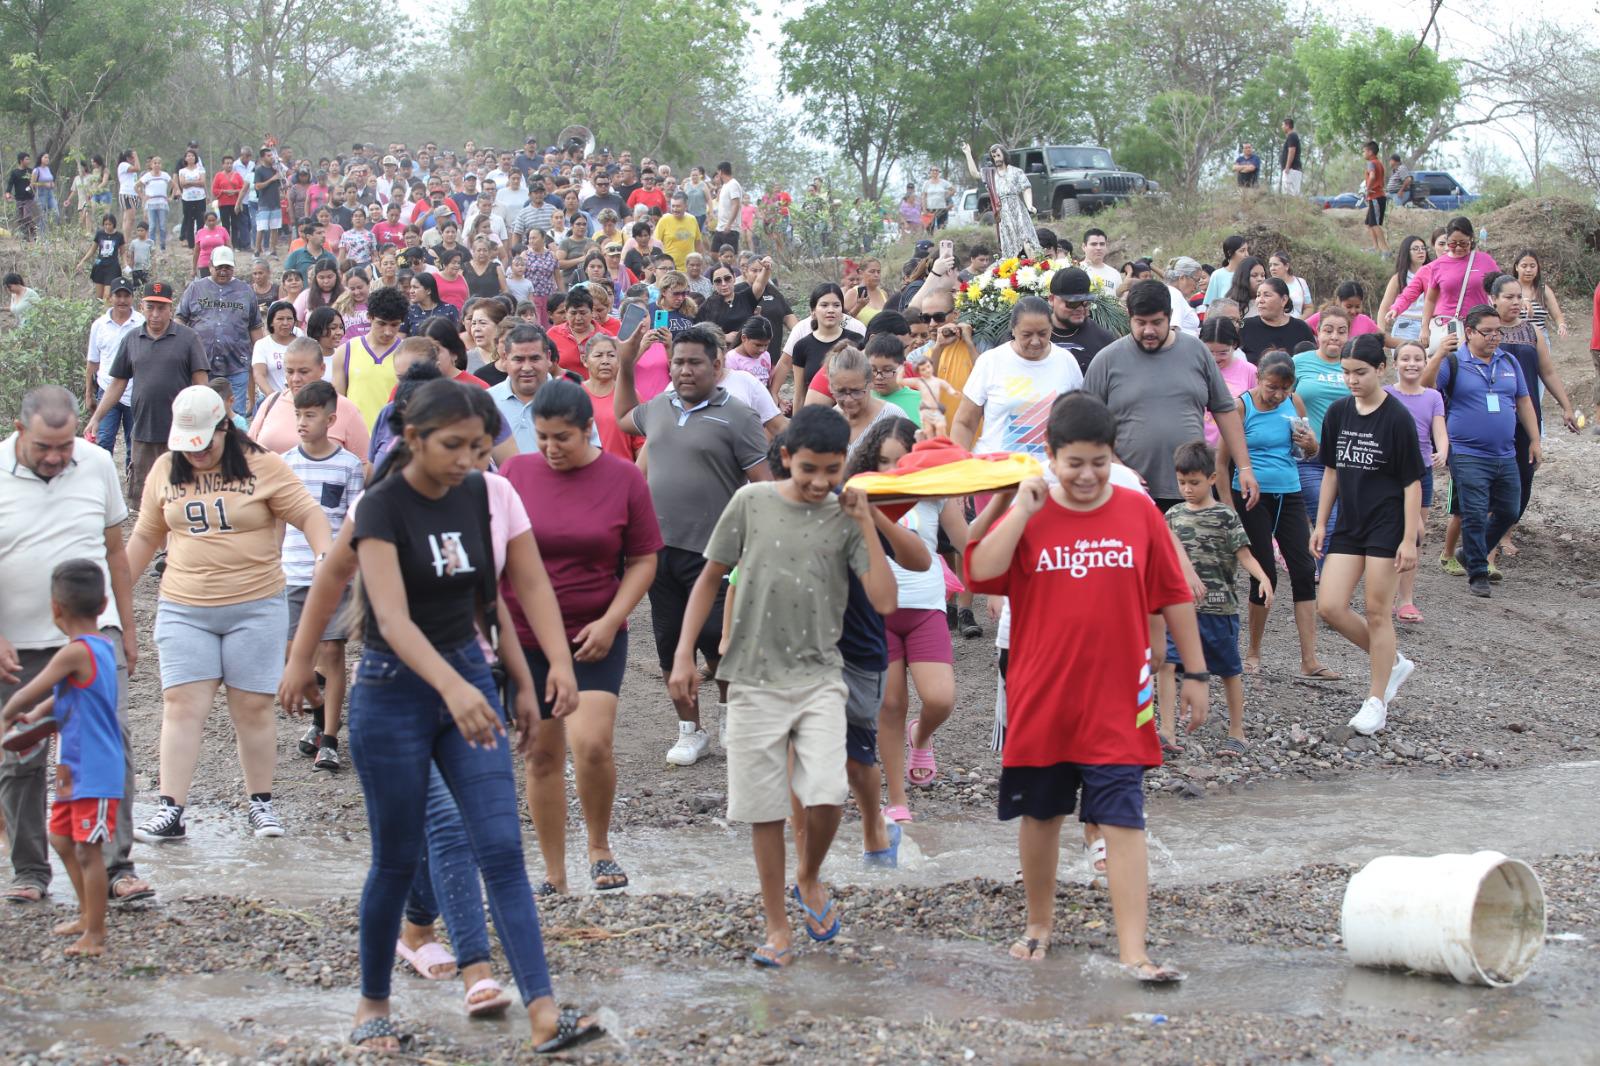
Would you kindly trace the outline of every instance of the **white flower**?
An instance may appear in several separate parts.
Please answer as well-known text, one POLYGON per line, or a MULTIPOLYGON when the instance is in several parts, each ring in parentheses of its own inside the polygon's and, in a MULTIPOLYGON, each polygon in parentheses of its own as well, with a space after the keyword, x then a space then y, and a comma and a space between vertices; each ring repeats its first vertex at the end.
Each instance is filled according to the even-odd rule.
POLYGON ((1016 274, 1017 280, 1019 287, 1031 287, 1038 283, 1040 276, 1039 270, 1032 266, 1020 267, 1016 274))
POLYGON ((1041 289, 1048 292, 1053 278, 1057 271, 1054 267, 1039 274, 1038 280, 1038 284, 1041 289))
POLYGON ((969 284, 969 290, 975 292, 981 292, 989 288, 992 282, 991 276, 987 271, 985 273, 972 278, 969 284))

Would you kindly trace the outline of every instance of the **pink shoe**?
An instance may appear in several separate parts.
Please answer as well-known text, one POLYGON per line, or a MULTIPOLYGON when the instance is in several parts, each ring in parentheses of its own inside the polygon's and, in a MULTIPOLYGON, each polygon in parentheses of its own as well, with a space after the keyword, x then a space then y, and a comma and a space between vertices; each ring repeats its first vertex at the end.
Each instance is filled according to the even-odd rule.
POLYGON ((882 814, 885 819, 896 824, 903 823, 911 823, 914 819, 909 809, 904 806, 896 805, 882 808, 882 814))

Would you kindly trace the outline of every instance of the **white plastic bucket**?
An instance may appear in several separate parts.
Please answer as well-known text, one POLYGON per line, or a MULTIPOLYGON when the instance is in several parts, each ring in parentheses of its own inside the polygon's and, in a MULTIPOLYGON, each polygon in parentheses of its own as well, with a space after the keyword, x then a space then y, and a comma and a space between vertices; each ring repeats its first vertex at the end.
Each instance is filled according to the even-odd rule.
POLYGON ((1468 855, 1448 854, 1431 857, 1384 856, 1370 861, 1348 884, 1342 905, 1341 932, 1347 950, 1355 964, 1452 976, 1461 983, 1499 987, 1517 984, 1529 971, 1544 941, 1546 926, 1544 896, 1538 877, 1528 865, 1491 850, 1468 855))

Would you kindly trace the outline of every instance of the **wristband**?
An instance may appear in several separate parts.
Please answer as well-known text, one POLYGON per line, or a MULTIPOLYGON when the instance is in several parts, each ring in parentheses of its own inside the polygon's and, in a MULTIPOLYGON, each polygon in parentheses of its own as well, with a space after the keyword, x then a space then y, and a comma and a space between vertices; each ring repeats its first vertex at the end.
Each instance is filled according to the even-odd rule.
POLYGON ((1200 671, 1196 672, 1184 671, 1184 681, 1199 681, 1203 683, 1208 683, 1211 679, 1211 674, 1206 671, 1200 671))

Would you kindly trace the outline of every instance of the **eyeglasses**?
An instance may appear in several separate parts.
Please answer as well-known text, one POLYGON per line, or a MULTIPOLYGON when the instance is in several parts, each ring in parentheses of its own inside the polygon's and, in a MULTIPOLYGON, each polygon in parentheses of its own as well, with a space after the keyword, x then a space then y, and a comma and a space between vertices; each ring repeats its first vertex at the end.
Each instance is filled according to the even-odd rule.
POLYGON ((873 378, 892 377, 897 374, 899 369, 898 365, 889 365, 887 366, 872 366, 871 371, 873 378))
POLYGON ((857 399, 864 398, 867 394, 868 389, 862 388, 847 389, 839 388, 834 388, 832 391, 836 399, 845 399, 843 398, 857 399))
POLYGON ((1499 339, 1503 334, 1503 330, 1498 328, 1483 330, 1472 328, 1471 331, 1487 339, 1499 339))
POLYGON ((932 311, 924 311, 924 317, 929 323, 940 324, 947 322, 954 316, 955 312, 953 310, 944 312, 932 311))

